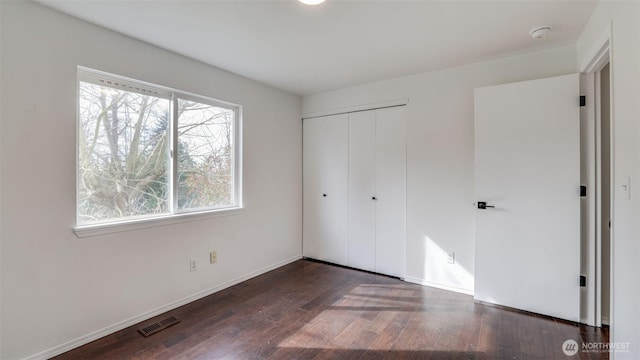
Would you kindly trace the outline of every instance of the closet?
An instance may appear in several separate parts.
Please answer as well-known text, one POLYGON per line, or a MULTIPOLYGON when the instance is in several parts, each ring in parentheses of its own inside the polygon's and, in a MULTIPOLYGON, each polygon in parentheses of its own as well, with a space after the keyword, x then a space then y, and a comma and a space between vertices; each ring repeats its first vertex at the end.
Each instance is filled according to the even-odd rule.
POLYGON ((306 257, 404 278, 405 258, 406 186, 406 158, 404 106, 379 109, 354 112, 345 114, 305 119, 303 123, 303 144, 304 157, 303 174, 304 190, 303 255, 306 257))

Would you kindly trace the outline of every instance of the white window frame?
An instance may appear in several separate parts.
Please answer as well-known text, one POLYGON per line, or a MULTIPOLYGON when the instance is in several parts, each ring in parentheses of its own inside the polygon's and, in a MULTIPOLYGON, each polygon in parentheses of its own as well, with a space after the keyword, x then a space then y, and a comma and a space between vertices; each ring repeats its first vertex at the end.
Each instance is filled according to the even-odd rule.
POLYGON ((76 182, 75 186, 76 198, 76 224, 73 228, 74 233, 81 238, 179 223, 206 219, 213 217, 236 215, 243 211, 242 188, 242 106, 208 97, 100 71, 84 67, 78 66, 77 74, 76 135, 76 182), (167 155, 169 164, 169 213, 159 214, 153 214, 131 218, 115 219, 97 223, 78 225, 78 207, 80 174, 79 167, 79 139, 81 126, 79 112, 79 87, 81 81, 101 85, 119 87, 126 91, 137 92, 170 100, 169 138, 171 146, 167 155), (234 203, 230 206, 218 208, 190 209, 178 210, 177 197, 178 156, 176 156, 178 147, 177 130, 177 103, 178 99, 198 102, 234 111, 235 116, 233 129, 234 143, 232 150, 233 197, 234 203))

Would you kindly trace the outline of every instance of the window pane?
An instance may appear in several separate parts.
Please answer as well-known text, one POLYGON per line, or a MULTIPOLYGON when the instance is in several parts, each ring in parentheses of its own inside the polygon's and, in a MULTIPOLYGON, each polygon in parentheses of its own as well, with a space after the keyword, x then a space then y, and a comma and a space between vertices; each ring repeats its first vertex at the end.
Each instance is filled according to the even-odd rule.
POLYGON ((226 207, 234 204, 233 156, 235 112, 232 110, 198 102, 178 99, 178 167, 178 195, 177 204, 179 209, 217 208, 226 207))
POLYGON ((79 81, 79 118, 78 151, 79 155, 78 174, 78 223, 82 224, 115 220, 136 216, 169 213, 169 170, 167 153, 170 100, 79 81))

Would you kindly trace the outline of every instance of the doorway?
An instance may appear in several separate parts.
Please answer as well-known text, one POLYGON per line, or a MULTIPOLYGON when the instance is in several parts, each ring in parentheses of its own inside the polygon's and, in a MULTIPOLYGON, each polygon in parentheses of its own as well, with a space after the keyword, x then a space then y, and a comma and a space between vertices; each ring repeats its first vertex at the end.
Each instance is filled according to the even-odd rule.
POLYGON ((587 97, 581 103, 581 127, 581 183, 587 187, 582 191, 581 216, 582 242, 581 249, 581 281, 580 322, 593 326, 611 325, 612 297, 614 284, 611 264, 614 220, 612 191, 615 166, 613 148, 615 140, 613 136, 614 120, 611 114, 611 75, 612 69, 610 63, 610 32, 606 32, 592 49, 580 68, 581 74, 581 94, 587 97))
POLYGON ((596 243, 599 248, 597 252, 600 256, 596 261, 599 268, 600 286, 598 291, 600 298, 600 316, 596 315, 600 320, 600 324, 609 325, 610 311, 610 287, 611 263, 610 259, 611 239, 611 166, 611 148, 612 144, 611 137, 610 98, 610 66, 607 62, 596 74, 596 82, 595 86, 596 94, 596 151, 600 161, 596 160, 597 178, 598 184, 596 197, 597 219, 597 236, 596 243))

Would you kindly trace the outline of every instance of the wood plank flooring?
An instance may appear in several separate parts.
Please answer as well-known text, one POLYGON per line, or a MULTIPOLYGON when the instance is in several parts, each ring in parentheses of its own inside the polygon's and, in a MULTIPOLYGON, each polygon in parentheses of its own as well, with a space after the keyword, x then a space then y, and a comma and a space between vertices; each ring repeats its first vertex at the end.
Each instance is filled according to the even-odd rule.
POLYGON ((477 303, 469 296, 408 283, 392 278, 306 260, 301 260, 288 265, 106 337, 61 355, 54 359, 327 359, 357 359, 362 360, 397 359, 608 359, 608 354, 580 352, 575 356, 567 357, 562 350, 562 343, 568 339, 589 342, 608 342, 608 331, 532 314, 477 303), (182 322, 145 339, 136 329, 170 316, 177 316, 182 322))

